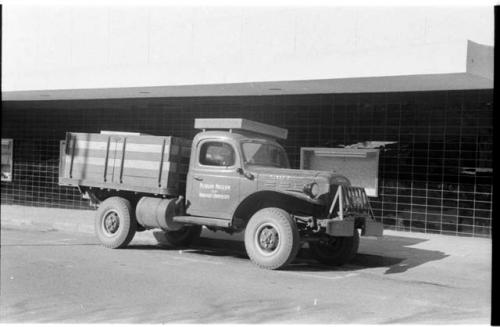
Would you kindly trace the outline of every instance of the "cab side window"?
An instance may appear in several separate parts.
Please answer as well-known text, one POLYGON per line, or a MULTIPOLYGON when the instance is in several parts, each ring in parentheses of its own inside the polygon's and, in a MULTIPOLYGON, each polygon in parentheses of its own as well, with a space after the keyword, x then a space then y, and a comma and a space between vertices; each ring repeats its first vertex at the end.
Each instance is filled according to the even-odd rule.
POLYGON ((200 151, 199 163, 202 165, 213 166, 233 166, 235 162, 235 152, 233 148, 230 144, 221 142, 207 142, 202 145, 200 151))

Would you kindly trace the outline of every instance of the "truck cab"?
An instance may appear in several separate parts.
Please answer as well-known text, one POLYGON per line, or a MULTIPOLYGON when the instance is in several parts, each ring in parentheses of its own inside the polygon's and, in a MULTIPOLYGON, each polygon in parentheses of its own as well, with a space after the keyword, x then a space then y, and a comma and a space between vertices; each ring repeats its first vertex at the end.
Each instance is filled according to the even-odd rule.
POLYGON ((259 188, 258 170, 262 167, 284 169, 290 169, 289 162, 285 151, 281 145, 271 138, 242 132, 208 131, 197 134, 193 141, 189 170, 187 177, 187 188, 186 192, 187 208, 187 214, 198 216, 206 216, 231 221, 239 204, 248 196, 255 193, 259 188))

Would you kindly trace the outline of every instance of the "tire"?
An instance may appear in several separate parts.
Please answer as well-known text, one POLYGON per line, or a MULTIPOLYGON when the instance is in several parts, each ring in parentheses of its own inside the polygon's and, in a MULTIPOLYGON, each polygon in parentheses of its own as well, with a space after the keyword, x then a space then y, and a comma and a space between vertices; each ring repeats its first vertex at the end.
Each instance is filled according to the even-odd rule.
POLYGON ((192 225, 194 226, 187 226, 183 227, 179 230, 175 231, 165 231, 165 237, 168 244, 175 247, 184 247, 188 246, 192 243, 199 238, 202 230, 202 226, 192 225))
POLYGON ((101 203, 96 213, 95 224, 96 235, 102 244, 106 247, 115 249, 126 247, 130 242, 134 236, 137 228, 137 224, 131 208, 130 202, 126 199, 119 197, 110 197, 101 203))
POLYGON ((351 260, 357 253, 359 246, 360 239, 358 231, 355 230, 353 237, 330 237, 328 241, 321 241, 309 242, 310 251, 313 257, 320 262, 329 265, 339 266, 344 264, 351 260))
POLYGON ((244 240, 246 251, 252 262, 258 266, 265 269, 279 269, 290 263, 296 256, 300 247, 300 238, 296 224, 287 212, 278 208, 265 208, 256 212, 251 218, 246 227, 244 240))

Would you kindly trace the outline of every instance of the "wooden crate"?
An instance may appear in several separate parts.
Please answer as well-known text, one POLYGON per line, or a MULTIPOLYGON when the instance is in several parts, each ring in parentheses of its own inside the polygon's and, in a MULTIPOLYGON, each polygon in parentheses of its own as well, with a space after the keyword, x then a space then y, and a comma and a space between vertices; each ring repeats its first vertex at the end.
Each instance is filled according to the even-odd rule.
POLYGON ((349 179, 352 185, 364 188, 368 196, 378 197, 378 175, 379 153, 379 149, 366 149, 334 148, 305 147, 301 148, 300 165, 300 169, 330 171, 344 176, 349 179))

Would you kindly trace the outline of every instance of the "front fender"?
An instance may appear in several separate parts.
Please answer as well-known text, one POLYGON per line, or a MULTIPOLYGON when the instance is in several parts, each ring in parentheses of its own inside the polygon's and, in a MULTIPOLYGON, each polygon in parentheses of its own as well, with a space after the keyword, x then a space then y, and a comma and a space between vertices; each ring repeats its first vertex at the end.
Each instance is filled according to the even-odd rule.
POLYGON ((236 229, 243 228, 246 223, 254 213, 263 208, 268 207, 278 207, 290 213, 309 215, 315 216, 320 214, 324 209, 323 201, 315 199, 312 199, 308 196, 299 192, 289 191, 284 191, 266 190, 253 193, 242 200, 234 212, 232 224, 236 229))
POLYGON ((288 195, 299 199, 313 204, 320 205, 324 205, 324 202, 320 199, 318 198, 314 199, 304 193, 292 190, 283 190, 285 191, 278 190, 277 193, 280 193, 288 195))

